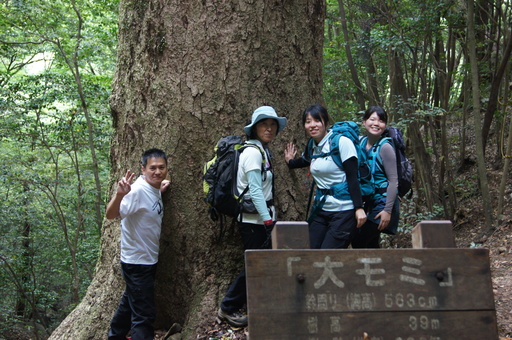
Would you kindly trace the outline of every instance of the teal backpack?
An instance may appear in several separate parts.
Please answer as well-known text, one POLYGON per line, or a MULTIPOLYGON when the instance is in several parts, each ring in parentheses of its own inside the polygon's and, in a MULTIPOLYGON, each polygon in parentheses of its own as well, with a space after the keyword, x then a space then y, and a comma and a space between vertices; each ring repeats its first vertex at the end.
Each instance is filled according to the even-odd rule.
MULTIPOLYGON (((330 146, 330 152, 313 155, 313 139, 309 140, 304 154, 304 158, 309 161, 316 158, 332 157, 333 161, 337 164, 340 169, 343 170, 343 166, 339 150, 339 140, 341 136, 345 136, 353 142, 358 158, 358 178, 362 196, 365 203, 374 193, 374 187, 371 170, 367 162, 366 152, 361 148, 359 136, 359 128, 358 124, 352 121, 344 121, 342 122, 336 122, 331 129, 332 133, 329 140, 330 146)), ((333 192, 337 198, 346 199, 350 199, 350 195, 348 191, 348 185, 346 182, 329 189, 331 195, 333 192)), ((316 209, 321 209, 326 198, 324 194, 324 199, 316 204, 316 209)), ((313 186, 310 195, 312 196, 313 186)), ((309 205, 306 213, 307 214, 309 210, 309 205)), ((317 198, 319 196, 317 192, 317 198)))
MULTIPOLYGON (((376 170, 377 168, 383 172, 383 168, 382 161, 380 157, 380 149, 382 145, 388 142, 393 146, 396 155, 396 159, 398 182, 398 194, 400 198, 406 196, 410 199, 412 196, 412 184, 414 180, 414 176, 412 164, 405 154, 405 143, 401 131, 395 127, 388 126, 385 133, 382 136, 372 147, 367 154, 368 161, 371 165, 371 172, 374 177, 376 195, 382 195, 386 190, 387 186, 382 185, 383 182, 387 182, 387 178, 380 178, 383 176, 375 176, 376 170)), ((364 148, 368 139, 366 136, 362 138, 360 143, 362 148, 364 148)))

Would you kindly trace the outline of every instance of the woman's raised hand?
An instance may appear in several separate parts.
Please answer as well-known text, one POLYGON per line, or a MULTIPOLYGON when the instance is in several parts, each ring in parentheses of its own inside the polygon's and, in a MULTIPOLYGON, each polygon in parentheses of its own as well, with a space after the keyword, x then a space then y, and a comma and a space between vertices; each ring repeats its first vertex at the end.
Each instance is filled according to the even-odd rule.
POLYGON ((287 164, 291 159, 294 159, 297 153, 297 150, 295 144, 291 142, 288 142, 286 146, 284 152, 285 160, 287 164))

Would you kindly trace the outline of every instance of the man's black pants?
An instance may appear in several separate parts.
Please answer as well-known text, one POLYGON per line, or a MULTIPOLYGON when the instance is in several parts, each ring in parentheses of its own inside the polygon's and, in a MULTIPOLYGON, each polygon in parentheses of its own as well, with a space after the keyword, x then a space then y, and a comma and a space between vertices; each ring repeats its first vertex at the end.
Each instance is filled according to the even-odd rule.
POLYGON ((154 340, 154 330, 152 325, 156 317, 156 312, 154 295, 155 291, 154 286, 156 269, 156 265, 142 265, 121 263, 122 272, 126 285, 125 291, 117 310, 111 322, 108 337, 109 340, 124 340, 131 329, 131 336, 132 340, 154 340))

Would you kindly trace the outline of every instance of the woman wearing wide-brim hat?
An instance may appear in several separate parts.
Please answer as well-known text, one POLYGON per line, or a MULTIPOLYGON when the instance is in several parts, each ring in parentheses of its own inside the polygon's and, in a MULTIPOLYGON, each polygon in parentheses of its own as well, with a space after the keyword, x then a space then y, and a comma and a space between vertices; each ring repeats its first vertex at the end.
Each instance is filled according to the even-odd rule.
MULTIPOLYGON (((272 156, 268 146, 287 123, 287 118, 278 116, 275 110, 269 106, 258 107, 253 113, 251 123, 243 128, 248 138, 247 145, 240 154, 237 179, 237 188, 239 193, 246 192, 243 196, 243 206, 241 214, 238 218, 238 227, 243 242, 244 250, 251 249, 267 249, 271 247, 271 232, 276 220, 276 214, 274 204, 274 176, 271 162, 272 156)), ((241 310, 247 302, 245 269, 237 276, 229 288, 218 311, 218 317, 235 327, 247 327, 247 316, 241 310)))

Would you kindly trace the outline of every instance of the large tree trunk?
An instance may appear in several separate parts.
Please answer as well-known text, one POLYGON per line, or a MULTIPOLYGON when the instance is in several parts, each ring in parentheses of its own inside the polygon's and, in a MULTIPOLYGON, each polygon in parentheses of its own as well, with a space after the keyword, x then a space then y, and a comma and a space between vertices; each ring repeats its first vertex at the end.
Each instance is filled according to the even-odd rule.
MULTIPOLYGON (((281 220, 303 220, 308 189, 302 172, 291 173, 287 168, 282 155, 285 142, 296 139, 303 147, 305 138, 300 116, 306 105, 322 102, 322 52, 325 3, 319 0, 281 1, 179 1, 124 1, 120 3, 119 50, 116 74, 111 102, 116 132, 112 144, 112 193, 117 179, 128 169, 137 170, 142 150, 152 147, 163 148, 169 154, 171 189, 164 195, 165 211, 157 276, 157 328, 168 328, 175 322, 185 326, 185 338, 190 339, 201 332, 202 325, 215 319, 215 312, 228 284, 244 263, 236 232, 227 234, 222 242, 216 243, 217 227, 208 217, 206 207, 202 200, 202 166, 212 155, 213 144, 224 134, 243 134, 243 128, 255 108, 264 104, 273 106, 280 116, 288 116, 289 124, 273 143, 277 204, 281 220)), ((119 257, 119 220, 104 223, 100 256, 95 277, 83 301, 52 334, 51 339, 105 339, 110 319, 118 303, 124 284, 120 274, 119 257)))

